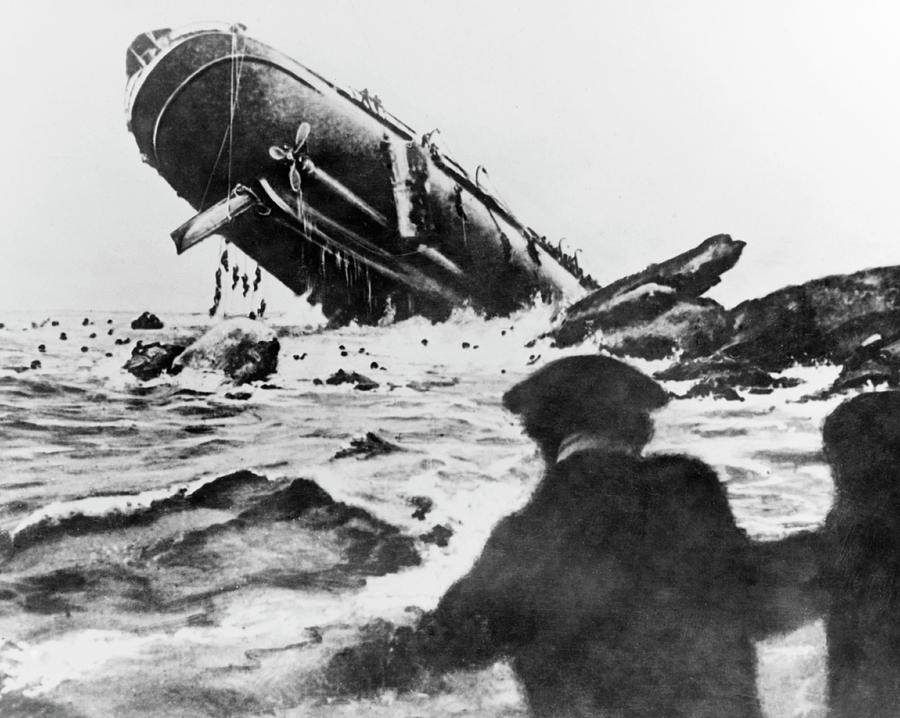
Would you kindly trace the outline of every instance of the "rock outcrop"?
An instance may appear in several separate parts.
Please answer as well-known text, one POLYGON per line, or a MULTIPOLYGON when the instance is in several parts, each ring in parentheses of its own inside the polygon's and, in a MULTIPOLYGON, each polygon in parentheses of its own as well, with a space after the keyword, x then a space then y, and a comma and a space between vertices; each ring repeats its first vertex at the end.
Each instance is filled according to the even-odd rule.
POLYGON ((153 342, 149 344, 138 343, 133 349, 131 356, 122 367, 142 381, 153 379, 163 374, 171 372, 175 359, 185 350, 184 346, 174 344, 153 342))
POLYGON ((730 356, 749 360, 769 371, 779 371, 795 363, 822 361, 842 362, 865 337, 877 333, 887 336, 894 334, 900 326, 900 265, 866 270, 846 275, 833 275, 811 281, 801 285, 787 287, 760 298, 741 303, 728 313, 732 329, 730 338, 720 349, 730 356))
POLYGON ((379 383, 364 375, 354 372, 347 372, 342 369, 340 369, 324 381, 329 385, 339 385, 347 383, 354 384, 356 389, 362 391, 367 391, 379 387, 379 383))
POLYGON ((237 316, 219 323, 188 347, 173 363, 173 373, 189 368, 211 371, 221 371, 236 383, 241 384, 264 379, 277 370, 280 345, 274 331, 260 322, 237 316))
POLYGON ((900 387, 900 334, 888 339, 876 336, 870 341, 864 343, 844 361, 842 371, 826 393, 828 395, 865 387, 869 385, 894 388, 900 387))
POLYGON ((682 361, 654 374, 654 379, 666 381, 692 381, 714 385, 723 384, 731 387, 754 388, 784 388, 798 385, 800 380, 792 378, 776 377, 750 362, 722 356, 682 361))
POLYGON ((602 346, 615 355, 638 357, 646 359, 661 359, 679 352, 681 356, 686 358, 707 356, 727 339, 729 330, 728 313, 722 306, 713 300, 702 297, 698 298, 681 298, 669 309, 651 320, 604 331, 602 338, 602 346))
POLYGON ((342 449, 335 453, 333 459, 340 459, 355 456, 359 459, 366 459, 381 455, 402 451, 400 447, 383 439, 373 432, 367 432, 365 436, 361 438, 351 439, 350 447, 342 449))
POLYGON ((131 322, 131 328, 139 330, 153 330, 162 329, 164 325, 160 319, 155 315, 149 312, 145 311, 137 318, 131 322))
POLYGON ((681 303, 690 303, 720 281, 720 275, 734 266, 740 256, 744 246, 743 242, 733 240, 727 235, 717 235, 706 240, 696 247, 662 263, 652 265, 642 271, 618 280, 594 292, 568 309, 561 323, 549 333, 558 346, 568 346, 578 342, 597 331, 619 330, 649 322, 681 303))

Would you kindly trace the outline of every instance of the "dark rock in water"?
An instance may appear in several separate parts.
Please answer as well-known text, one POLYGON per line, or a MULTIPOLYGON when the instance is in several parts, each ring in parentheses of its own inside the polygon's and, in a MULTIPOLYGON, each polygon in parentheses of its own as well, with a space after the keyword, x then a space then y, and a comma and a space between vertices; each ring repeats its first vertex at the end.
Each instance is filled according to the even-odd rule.
POLYGON ((131 322, 131 328, 138 330, 153 330, 162 329, 164 325, 160 319, 155 315, 149 312, 145 311, 137 318, 131 322))
POLYGON ((89 350, 90 349, 86 346, 82 346, 80 349, 81 352, 84 353, 88 352, 89 350))
POLYGON ((828 395, 869 385, 876 386, 881 385, 893 388, 900 386, 900 336, 887 339, 878 338, 859 347, 846 359, 841 372, 828 391, 828 395))
POLYGON ((683 398, 696 398, 709 397, 731 401, 745 401, 736 391, 721 380, 704 381, 697 384, 689 389, 683 398))
POLYGON ((862 345, 873 339, 883 339, 900 336, 900 311, 888 311, 886 312, 876 312, 851 319, 841 324, 835 329, 825 335, 824 341, 830 348, 827 359, 836 364, 844 364, 858 349, 862 345))
POLYGON ((132 342, 130 337, 126 337, 124 338, 116 339, 115 342, 116 345, 126 345, 132 342))
POLYGON ((82 326, 87 326, 91 324, 90 319, 86 317, 85 317, 82 322, 82 326))
POLYGON ((603 332, 601 344, 613 354, 651 359, 659 359, 671 355, 677 350, 681 352, 683 358, 688 358, 708 355, 726 339, 730 328, 726 310, 715 301, 705 298, 680 297, 671 308, 647 322, 642 322, 603 332))
POLYGON ((321 380, 322 379, 316 378, 314 379, 313 380, 313 385, 317 386, 321 386, 325 383, 321 380))
POLYGON ((654 374, 654 378, 666 381, 701 381, 709 383, 720 383, 733 387, 762 387, 783 388, 795 386, 801 383, 799 379, 774 377, 759 367, 749 362, 731 358, 726 356, 714 356, 709 358, 683 361, 654 374))
POLYGON ((172 344, 164 344, 155 342, 148 344, 141 344, 134 347, 131 356, 122 367, 142 381, 153 379, 164 373, 171 373, 174 361, 184 350, 183 346, 172 344))
POLYGON ((132 511, 115 511, 100 515, 75 514, 59 519, 47 518, 28 525, 15 533, 13 537, 13 547, 17 551, 64 536, 105 532, 146 525, 156 520, 165 513, 182 508, 184 496, 180 493, 167 498, 151 502, 149 506, 140 507, 132 511))
POLYGON ((435 525, 430 531, 424 534, 420 535, 420 539, 426 543, 433 543, 439 547, 447 547, 450 539, 454 533, 452 529, 444 525, 435 525))
POLYGON ((848 275, 833 275, 779 290, 761 298, 744 302, 729 312, 734 334, 722 349, 732 356, 748 359, 768 370, 780 370, 797 362, 838 360, 849 351, 854 338, 881 331, 879 326, 889 330, 898 320, 895 313, 900 312, 900 265, 867 270, 848 275))
MULTIPOLYGON (((294 479, 285 487, 283 481, 262 492, 262 485, 253 482, 254 495, 240 498, 241 503, 249 503, 249 507, 239 513, 236 519, 185 534, 182 539, 162 545, 154 550, 165 563, 191 564, 204 555, 208 543, 232 532, 238 537, 251 526, 273 522, 296 522, 299 528, 312 531, 329 531, 342 547, 344 563, 334 569, 340 573, 350 572, 357 575, 381 575, 420 563, 421 559, 415 548, 413 539, 400 533, 399 529, 375 518, 365 510, 336 501, 312 480, 294 479)), ((321 584, 328 577, 302 574, 294 576, 279 573, 257 576, 258 581, 296 588, 321 584)), ((345 585, 348 577, 335 574, 336 588, 345 585)), ((231 480, 237 490, 246 490, 244 479, 231 480)))
POLYGON ((431 498, 424 496, 413 496, 408 499, 408 503, 416 508, 411 517, 421 521, 425 519, 426 515, 432 511, 434 505, 431 498))
POLYGON ((553 334, 557 346, 569 346, 598 331, 604 332, 647 322, 673 307, 679 300, 679 294, 670 287, 654 284, 646 284, 616 296, 592 308, 590 316, 581 321, 566 320, 553 334))
POLYGON ((341 449, 334 455, 333 459, 339 459, 354 456, 363 459, 371 458, 374 456, 392 453, 403 450, 400 447, 381 438, 373 432, 367 432, 364 438, 352 439, 349 448, 341 449))
POLYGON ((226 399, 241 401, 247 400, 252 397, 252 393, 248 392, 228 392, 224 395, 226 399))
POLYGON ((549 334, 560 347, 577 343, 596 331, 619 328, 653 319, 682 301, 698 297, 720 281, 720 275, 735 265, 741 253, 745 243, 732 240, 728 235, 717 235, 706 240, 695 248, 662 263, 650 266, 641 272, 625 277, 596 291, 570 307, 566 312, 563 322, 549 334))
POLYGON ((335 505, 333 498, 314 482, 307 479, 295 479, 286 488, 278 490, 256 501, 252 507, 239 514, 238 518, 256 522, 261 521, 285 521, 295 519, 311 509, 321 507, 335 505))
POLYGON ((46 347, 44 344, 40 344, 38 347, 38 351, 41 353, 46 353, 46 347))
MULTIPOLYGON (((210 481, 189 495, 182 491, 146 506, 134 507, 123 498, 117 507, 102 515, 77 514, 39 521, 18 531, 7 544, 5 553, 14 561, 17 553, 58 538, 116 531, 151 524, 175 512, 182 512, 185 531, 162 537, 138 549, 137 555, 156 564, 148 571, 144 565, 94 567, 89 563, 75 568, 73 573, 50 572, 34 579, 46 583, 48 589, 27 588, 32 611, 56 612, 70 610, 70 594, 83 593, 71 610, 85 610, 86 601, 102 598, 103 582, 133 583, 110 592, 143 603, 130 609, 160 609, 158 590, 173 598, 184 597, 185 592, 204 594, 203 585, 213 591, 232 590, 239 585, 262 584, 313 590, 336 590, 362 586, 366 576, 381 575, 420 563, 414 539, 360 508, 337 502, 315 483, 305 479, 271 481, 250 471, 241 471, 210 481), (175 586, 159 582, 157 566, 174 566, 193 572, 194 578, 182 577, 175 586), (224 521, 208 525, 205 512, 195 513, 199 509, 212 509, 227 513, 224 521), (305 549, 295 558, 287 541, 305 549), (237 585, 228 577, 242 571, 237 585), (92 578, 90 571, 103 573, 92 578), (86 593, 101 593, 93 598, 86 593)), ((17 584, 12 600, 19 600, 24 584, 17 584)))
POLYGON ((665 358, 674 354, 678 347, 676 342, 671 338, 655 335, 644 335, 646 336, 627 337, 620 341, 617 346, 609 348, 612 354, 619 356, 637 357, 652 360, 665 358))
POLYGON ((238 384, 265 379, 277 369, 280 344, 273 330, 260 322, 237 316, 219 323, 188 347, 173 365, 173 374, 187 367, 203 370, 221 371, 238 384))
POLYGON ((203 485, 187 497, 187 502, 191 507, 217 509, 231 509, 239 505, 244 504, 264 491, 272 489, 272 483, 265 477, 246 470, 242 470, 215 479, 203 485))
POLYGON ((30 365, 30 369, 34 370, 42 368, 42 364, 40 360, 33 360, 30 365))
POLYGON ((68 338, 66 332, 61 332, 59 336, 59 339, 63 341, 66 341, 68 338))
POLYGON ((356 384, 355 388, 358 390, 367 391, 379 387, 379 383, 367 377, 356 372, 346 372, 341 368, 324 382, 330 385, 340 385, 346 383, 356 384))

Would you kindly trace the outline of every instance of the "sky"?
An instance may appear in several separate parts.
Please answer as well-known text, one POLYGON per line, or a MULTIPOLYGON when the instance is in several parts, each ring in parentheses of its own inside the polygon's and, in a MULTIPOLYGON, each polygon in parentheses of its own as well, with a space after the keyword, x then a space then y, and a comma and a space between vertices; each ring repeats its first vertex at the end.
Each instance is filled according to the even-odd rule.
POLYGON ((685 250, 722 231, 748 243, 742 260, 709 295, 728 305, 822 275, 900 263, 900 44, 897 40, 900 5, 889 2, 654 0, 413 2, 408 0, 244 1, 52 2, 33 0, 5 7, 5 32, 0 47, 0 75, 5 99, 0 121, 0 309, 148 309, 159 312, 206 310, 211 298, 218 245, 209 241, 178 258, 168 233, 194 214, 153 169, 141 163, 135 142, 124 126, 125 51, 134 36, 146 30, 204 21, 245 23, 249 33, 341 85, 377 91, 388 109, 421 132, 440 127, 442 147, 470 168, 487 166, 494 187, 521 219, 552 240, 566 237, 568 248, 582 247, 581 263, 603 284, 685 250))

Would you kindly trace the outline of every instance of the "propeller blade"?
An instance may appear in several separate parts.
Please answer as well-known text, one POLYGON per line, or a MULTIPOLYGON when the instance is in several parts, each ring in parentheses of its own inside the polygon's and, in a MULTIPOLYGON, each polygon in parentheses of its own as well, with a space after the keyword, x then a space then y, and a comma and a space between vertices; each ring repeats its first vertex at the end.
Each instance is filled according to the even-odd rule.
POLYGON ((282 161, 288 158, 288 153, 282 147, 276 146, 270 146, 269 150, 269 154, 271 158, 278 161, 282 161))
POLYGON ((291 188, 295 192, 299 192, 301 188, 301 176, 296 164, 292 162, 289 175, 291 188))
POLYGON ((306 122, 302 122, 298 128, 295 138, 294 153, 298 152, 306 142, 311 130, 310 124, 306 122))

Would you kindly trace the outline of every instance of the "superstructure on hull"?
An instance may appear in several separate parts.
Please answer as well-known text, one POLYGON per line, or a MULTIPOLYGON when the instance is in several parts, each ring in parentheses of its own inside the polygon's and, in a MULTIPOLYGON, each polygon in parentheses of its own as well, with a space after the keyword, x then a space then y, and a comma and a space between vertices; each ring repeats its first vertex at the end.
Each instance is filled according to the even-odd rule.
POLYGON ((342 89, 275 50, 245 35, 241 26, 202 29, 176 34, 164 29, 139 36, 128 50, 127 114, 129 127, 145 160, 199 213, 172 234, 180 253, 210 235, 221 234, 297 294, 309 292, 334 322, 375 322, 391 304, 399 317, 414 313, 440 320, 456 306, 468 304, 488 314, 506 314, 540 296, 576 302, 590 287, 573 259, 553 248, 480 187, 480 183, 439 150, 428 135, 420 136, 383 109, 377 97, 342 89))

